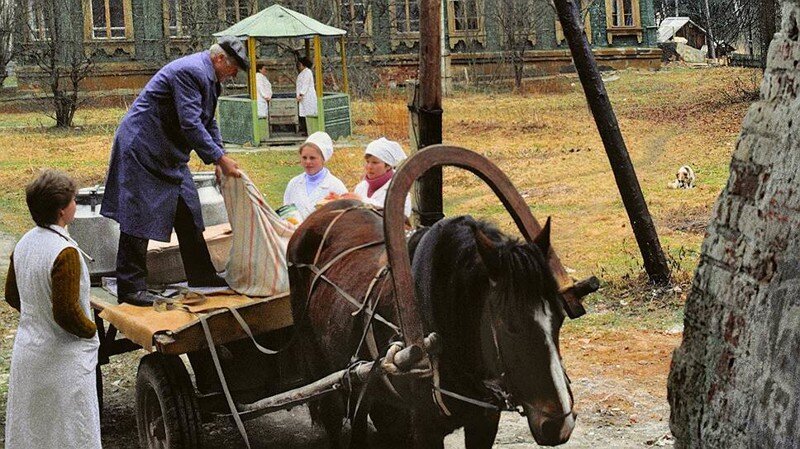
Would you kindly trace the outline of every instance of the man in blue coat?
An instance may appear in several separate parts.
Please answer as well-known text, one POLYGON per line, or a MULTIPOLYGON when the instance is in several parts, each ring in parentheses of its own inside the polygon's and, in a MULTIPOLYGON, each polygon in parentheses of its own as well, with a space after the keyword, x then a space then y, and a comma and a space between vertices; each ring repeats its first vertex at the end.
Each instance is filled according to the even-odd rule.
POLYGON ((236 76, 239 69, 248 70, 249 64, 243 45, 237 38, 223 37, 207 51, 186 56, 171 62, 158 71, 143 89, 118 127, 112 149, 101 214, 120 223, 120 236, 117 260, 117 279, 118 301, 139 305, 151 305, 155 297, 147 291, 146 281, 147 273, 146 258, 149 239, 168 242, 174 226, 189 286, 225 286, 225 282, 215 271, 202 232, 204 228, 199 197, 187 164, 193 149, 206 164, 215 164, 218 176, 239 176, 237 163, 225 154, 219 130, 214 116, 222 82, 236 76))

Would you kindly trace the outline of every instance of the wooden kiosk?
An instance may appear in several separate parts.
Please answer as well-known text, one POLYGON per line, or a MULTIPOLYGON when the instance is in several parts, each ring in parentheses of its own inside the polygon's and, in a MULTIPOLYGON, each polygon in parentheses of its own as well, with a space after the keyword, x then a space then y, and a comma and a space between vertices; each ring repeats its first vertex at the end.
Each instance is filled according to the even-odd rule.
POLYGON ((299 134, 290 132, 279 135, 270 132, 271 124, 291 125, 292 113, 297 107, 294 93, 275 93, 271 102, 267 126, 260 126, 257 110, 255 74, 257 61, 256 42, 262 39, 304 39, 306 55, 312 61, 318 102, 317 117, 306 117, 308 132, 325 131, 334 139, 349 136, 352 128, 351 123, 350 102, 346 58, 345 39, 346 31, 326 25, 312 18, 279 5, 275 4, 217 33, 213 36, 232 36, 245 40, 251 66, 248 76, 248 95, 220 96, 217 111, 220 130, 224 141, 237 144, 250 144, 254 146, 287 143, 292 143, 303 138, 299 134), (342 92, 323 92, 322 50, 321 38, 338 38, 342 65, 342 92))

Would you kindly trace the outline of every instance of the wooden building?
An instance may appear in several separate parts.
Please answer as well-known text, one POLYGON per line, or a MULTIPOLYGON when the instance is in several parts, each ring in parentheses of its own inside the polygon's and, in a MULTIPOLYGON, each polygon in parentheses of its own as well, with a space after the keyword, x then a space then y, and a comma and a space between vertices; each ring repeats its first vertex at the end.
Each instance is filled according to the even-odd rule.
MULTIPOLYGON (((157 69, 176 57, 207 48, 213 41, 212 34, 274 3, 270 0, 19 0, 26 16, 19 40, 30 44, 45 40, 54 29, 80 44, 84 55, 92 60, 91 74, 83 83, 90 89, 141 88, 157 69), (48 26, 47 9, 40 5, 57 2, 53 14, 56 26, 48 26)), ((553 9, 545 0, 443 0, 444 46, 448 74, 455 80, 468 77, 501 77, 511 75, 510 60, 523 64, 526 77, 571 71, 571 57, 553 9)), ((347 54, 352 60, 374 69, 373 84, 390 84, 416 76, 419 48, 419 9, 416 0, 286 0, 283 5, 328 24, 348 30, 347 54)), ((660 60, 652 0, 583 0, 582 7, 586 32, 601 66, 657 68, 660 60)), ((41 71, 23 54, 17 71, 20 88, 31 88, 41 81, 41 71)), ((264 58, 276 52, 264 50, 264 58)))

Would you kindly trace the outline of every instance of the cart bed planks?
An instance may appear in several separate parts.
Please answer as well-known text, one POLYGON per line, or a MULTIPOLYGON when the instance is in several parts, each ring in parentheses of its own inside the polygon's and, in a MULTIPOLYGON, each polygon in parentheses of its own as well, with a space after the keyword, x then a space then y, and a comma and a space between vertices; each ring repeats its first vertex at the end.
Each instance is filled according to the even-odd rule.
MULTIPOLYGON (((253 335, 257 335, 291 326, 293 324, 289 294, 288 293, 266 298, 252 298, 252 302, 235 307, 252 331, 253 335)), ((193 352, 207 348, 205 336, 198 315, 195 319, 174 329, 150 333, 151 342, 133 340, 132 343, 143 347, 152 346, 153 350, 168 355, 176 355, 193 352)), ((218 309, 206 313, 208 323, 215 344, 223 344, 247 338, 247 334, 233 316, 227 309, 218 309)), ((111 306, 116 306, 116 298, 101 289, 92 289, 91 304, 97 319, 102 311, 111 306)), ((122 324, 111 319, 108 327, 116 329, 122 324)), ((112 344, 112 341, 101 341, 101 344, 112 344)), ((125 336, 131 339, 131 334, 125 336)))

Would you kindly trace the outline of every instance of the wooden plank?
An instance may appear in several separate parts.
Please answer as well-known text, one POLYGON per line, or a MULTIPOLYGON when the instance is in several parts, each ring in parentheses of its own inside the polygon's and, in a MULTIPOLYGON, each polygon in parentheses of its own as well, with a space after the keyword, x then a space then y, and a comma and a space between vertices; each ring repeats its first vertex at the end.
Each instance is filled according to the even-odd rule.
MULTIPOLYGON (((255 335, 291 326, 293 323, 289 293, 280 296, 238 307, 237 310, 255 335)), ((199 319, 174 331, 163 333, 159 333, 154 336, 155 348, 158 352, 174 355, 196 351, 207 347, 205 337, 199 319)), ((219 310, 209 313, 207 321, 215 344, 222 344, 248 337, 232 314, 226 310, 219 310)))
MULTIPOLYGON (((276 297, 260 299, 253 303, 247 304, 236 308, 255 335, 291 326, 293 322, 291 308, 290 295, 287 293, 276 297)), ((205 337, 198 319, 191 323, 183 326, 173 331, 155 334, 153 338, 155 343, 154 347, 156 351, 174 355, 196 351, 206 347, 205 337)), ((226 308, 209 313, 208 321, 215 343, 222 344, 245 338, 247 335, 233 316, 226 308)), ((90 302, 91 306, 98 314, 108 307, 117 305, 116 298, 101 288, 95 286, 91 291, 90 302)))

